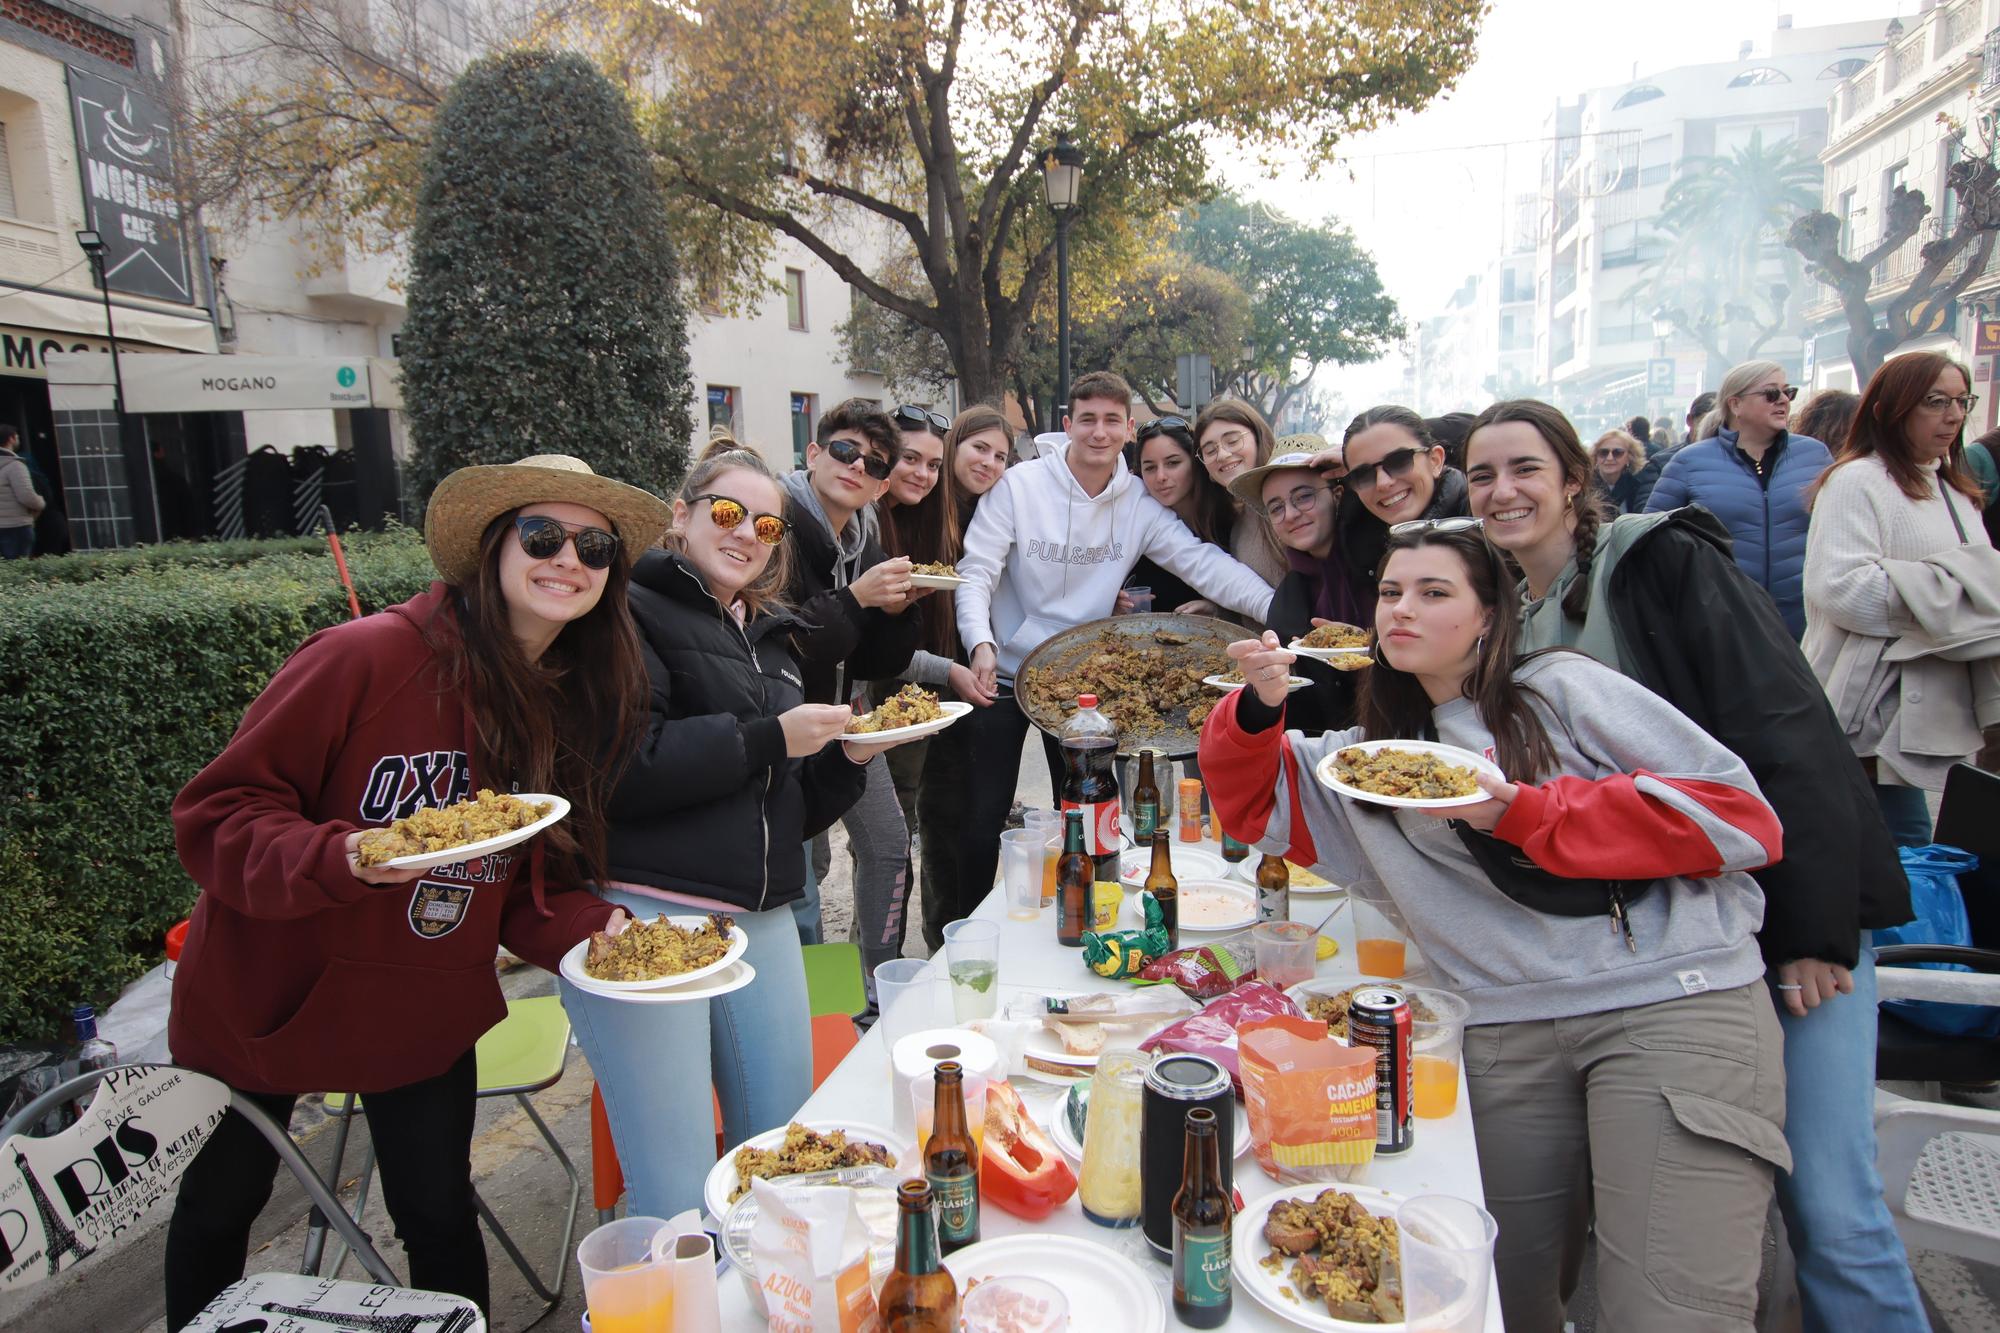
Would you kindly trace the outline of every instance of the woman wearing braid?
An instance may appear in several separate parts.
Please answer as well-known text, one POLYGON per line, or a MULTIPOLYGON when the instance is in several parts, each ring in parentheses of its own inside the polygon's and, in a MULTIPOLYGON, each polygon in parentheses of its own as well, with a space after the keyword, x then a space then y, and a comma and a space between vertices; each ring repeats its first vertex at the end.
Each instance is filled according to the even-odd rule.
POLYGON ((1754 873, 1767 901, 1760 940, 1785 1037, 1787 1136, 1800 1170, 1778 1172, 1778 1196, 1796 1258, 1807 1329, 1921 1330, 1926 1324, 1905 1255, 1882 1198, 1872 1121, 1876 1008, 1870 929, 1906 922, 1911 914, 1906 880, 1874 796, 1817 681, 1769 597, 1737 567, 1720 521, 1698 507, 1604 519, 1590 497, 1591 460, 1569 420, 1548 404, 1524 400, 1494 404, 1474 421, 1467 443, 1468 499, 1490 542, 1513 558, 1523 574, 1522 651, 1561 646, 1585 651, 1665 698, 1743 760, 1783 825, 1783 859, 1754 873))

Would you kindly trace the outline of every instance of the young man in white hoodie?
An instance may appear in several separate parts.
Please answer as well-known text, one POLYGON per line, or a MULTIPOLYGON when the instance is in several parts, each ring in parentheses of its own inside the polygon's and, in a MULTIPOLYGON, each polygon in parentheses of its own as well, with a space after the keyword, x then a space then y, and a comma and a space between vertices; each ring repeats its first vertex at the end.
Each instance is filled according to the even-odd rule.
MULTIPOLYGON (((1115 373, 1100 371, 1081 376, 1072 387, 1065 448, 1011 468, 980 504, 966 536, 957 571, 967 581, 955 592, 959 631, 981 688, 997 698, 956 725, 970 730, 966 813, 961 825, 954 919, 969 912, 992 885, 998 857, 998 837, 1013 799, 1022 744, 1030 724, 1013 697, 1013 677, 1027 654, 1058 631, 1112 614, 1119 589, 1136 563, 1146 556, 1219 605, 1263 621, 1273 592, 1263 578, 1219 547, 1196 538, 1173 512, 1156 502, 1124 464, 1122 452, 1130 434, 1131 387, 1115 373)), ((1053 786, 1060 791, 1062 759, 1052 739, 1043 738, 1053 786)))

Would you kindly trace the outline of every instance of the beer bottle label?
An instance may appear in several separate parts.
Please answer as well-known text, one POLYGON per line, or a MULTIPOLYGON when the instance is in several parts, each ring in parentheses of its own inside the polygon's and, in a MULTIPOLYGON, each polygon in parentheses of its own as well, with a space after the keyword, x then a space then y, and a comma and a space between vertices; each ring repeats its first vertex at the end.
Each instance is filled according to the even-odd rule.
POLYGON ((977 1236, 979 1217, 978 1180, 976 1172, 962 1177, 945 1177, 927 1174, 937 1209, 937 1225, 941 1244, 948 1248, 971 1242, 977 1236))
POLYGON ((1120 805, 1116 799, 1105 802, 1077 802, 1065 800, 1060 803, 1063 811, 1075 809, 1082 811, 1085 838, 1085 850, 1094 857, 1115 855, 1121 848, 1121 833, 1119 825, 1120 805))
POLYGON ((1181 1286, 1184 1300, 1189 1306, 1208 1307, 1227 1306, 1231 1300, 1233 1287, 1231 1273, 1231 1236, 1226 1227, 1219 1236, 1209 1237, 1190 1236, 1183 1232, 1178 1236, 1181 1286))
POLYGON ((1134 840, 1140 847, 1150 847, 1153 837, 1158 825, 1159 807, 1155 802, 1134 802, 1134 840))

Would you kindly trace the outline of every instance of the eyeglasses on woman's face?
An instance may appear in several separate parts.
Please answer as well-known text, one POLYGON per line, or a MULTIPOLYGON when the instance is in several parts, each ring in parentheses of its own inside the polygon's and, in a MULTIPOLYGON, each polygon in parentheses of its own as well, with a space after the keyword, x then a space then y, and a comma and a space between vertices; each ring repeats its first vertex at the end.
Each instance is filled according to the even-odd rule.
POLYGON ((1202 462, 1211 462, 1226 450, 1233 453, 1252 446, 1254 437, 1248 429, 1213 434, 1200 444, 1198 452, 1202 462))
POLYGON ((548 516, 518 516, 513 520, 522 552, 534 560, 548 560, 557 556, 565 544, 573 541, 577 559, 586 569, 599 570, 607 569, 618 556, 621 544, 620 539, 615 533, 591 526, 572 527, 548 516))
POLYGON ((1265 505, 1265 511, 1273 523, 1281 522, 1289 512, 1296 512, 1302 515, 1310 514, 1314 509, 1320 494, 1330 491, 1331 487, 1302 485, 1294 489, 1287 494, 1273 499, 1265 505))
POLYGON ((1415 447, 1402 447, 1389 452, 1376 462, 1352 466, 1343 478, 1349 488, 1364 492, 1373 490, 1382 475, 1398 480, 1412 473, 1418 455, 1423 451, 1415 447))
POLYGON ((788 530, 788 522, 781 516, 770 514, 751 515, 742 502, 717 494, 706 494, 695 497, 697 501, 709 501, 711 520, 718 529, 734 530, 749 516, 752 520, 752 534, 764 545, 774 547, 781 543, 788 530))
POLYGON ((1955 396, 1934 392, 1926 395, 1920 402, 1919 406, 1928 413, 1942 414, 1955 405, 1962 414, 1969 416, 1980 400, 1979 394, 1970 393, 1955 396))

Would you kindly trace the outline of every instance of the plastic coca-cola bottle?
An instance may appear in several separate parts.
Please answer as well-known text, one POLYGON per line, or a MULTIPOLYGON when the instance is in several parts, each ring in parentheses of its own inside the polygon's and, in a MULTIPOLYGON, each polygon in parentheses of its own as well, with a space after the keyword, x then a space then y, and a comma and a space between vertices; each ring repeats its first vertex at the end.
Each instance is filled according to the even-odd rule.
MULTIPOLYGON (((1093 694, 1082 694, 1075 712, 1065 721, 1059 737, 1065 763, 1066 774, 1061 795, 1061 808, 1082 810, 1087 850, 1096 862, 1096 881, 1110 885, 1115 896, 1119 882, 1120 824, 1120 792, 1114 768, 1119 739, 1116 724, 1098 708, 1098 698, 1093 694)), ((1117 896, 1112 897, 1114 917, 1117 896)))

